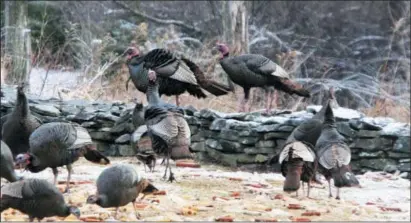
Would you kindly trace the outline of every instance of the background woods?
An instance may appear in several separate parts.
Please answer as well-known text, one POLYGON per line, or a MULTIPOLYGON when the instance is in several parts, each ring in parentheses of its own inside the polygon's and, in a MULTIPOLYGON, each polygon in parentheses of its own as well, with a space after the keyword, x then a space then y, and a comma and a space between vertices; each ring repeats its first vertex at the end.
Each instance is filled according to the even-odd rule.
MULTIPOLYGON (((402 121, 409 121, 410 95, 410 3, 406 1, 331 1, 312 2, 290 1, 147 1, 63 1, 59 2, 45 1, 1 1, 2 78, 8 83, 16 83, 30 76, 31 89, 40 95, 46 85, 58 85, 55 81, 58 72, 69 71, 79 75, 71 75, 77 84, 54 90, 62 97, 83 97, 93 99, 145 100, 144 96, 130 85, 127 93, 124 86, 129 74, 120 55, 133 40, 143 52, 159 47, 169 48, 178 53, 183 53, 199 63, 210 78, 227 79, 218 62, 216 53, 212 48, 216 41, 228 43, 234 54, 251 53, 263 54, 283 66, 292 76, 312 90, 314 96, 302 103, 320 104, 322 97, 320 91, 326 84, 341 89, 335 93, 340 106, 363 110, 368 115, 391 116, 402 121), (41 76, 39 84, 32 81, 36 75, 41 76)), ((187 95, 182 96, 183 105, 191 104, 198 108, 209 107, 226 112, 235 110, 236 94, 244 94, 238 89, 235 94, 217 98, 211 96, 204 100, 197 100, 187 95)), ((279 92, 279 106, 290 108, 300 99, 279 92)), ((261 107, 264 100, 258 90, 254 90, 253 103, 255 108, 261 107)))

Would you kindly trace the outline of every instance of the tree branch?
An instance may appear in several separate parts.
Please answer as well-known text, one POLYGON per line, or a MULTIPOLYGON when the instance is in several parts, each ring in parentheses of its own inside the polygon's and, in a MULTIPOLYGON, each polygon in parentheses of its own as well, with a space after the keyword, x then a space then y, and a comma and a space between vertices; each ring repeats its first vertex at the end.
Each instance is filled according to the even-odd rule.
POLYGON ((128 11, 135 16, 140 17, 159 24, 170 25, 174 25, 179 26, 186 29, 190 30, 194 32, 201 33, 201 30, 197 28, 186 24, 185 22, 176 20, 165 20, 157 18, 154 17, 141 12, 130 8, 130 7, 123 3, 119 1, 113 0, 114 3, 118 6, 128 11))

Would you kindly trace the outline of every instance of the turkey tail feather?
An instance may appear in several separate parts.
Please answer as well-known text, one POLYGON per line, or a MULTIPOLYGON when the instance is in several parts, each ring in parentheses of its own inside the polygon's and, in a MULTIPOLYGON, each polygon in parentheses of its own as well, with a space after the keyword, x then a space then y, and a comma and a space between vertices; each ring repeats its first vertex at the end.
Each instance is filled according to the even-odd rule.
POLYGON ((188 146, 179 146, 171 148, 171 159, 175 160, 186 159, 193 159, 193 156, 191 152, 190 151, 188 146))
POLYGON ((287 157, 288 159, 286 160, 289 160, 293 158, 300 158, 304 161, 310 162, 314 162, 315 156, 315 154, 311 148, 313 148, 308 144, 300 141, 297 141, 286 144, 280 154, 279 163, 281 164, 287 157), (289 157, 289 151, 293 149, 292 157, 289 157))
POLYGON ((88 161, 95 163, 103 164, 105 165, 110 164, 110 160, 100 152, 95 149, 89 148, 87 148, 85 153, 84 156, 88 161))
POLYGON ((334 181, 334 186, 339 188, 342 187, 350 187, 359 185, 359 181, 351 171, 348 165, 343 165, 342 167, 338 167, 333 170, 332 173, 332 177, 334 181))
POLYGON ((194 74, 200 86, 207 91, 212 94, 216 96, 226 95, 227 94, 234 89, 234 87, 231 82, 229 87, 222 84, 216 82, 212 80, 207 80, 204 73, 201 70, 195 63, 190 60, 186 58, 181 58, 181 59, 189 68, 194 74))
POLYGON ((310 92, 306 89, 300 84, 293 81, 289 79, 284 79, 280 80, 276 79, 275 82, 274 87, 279 90, 291 94, 296 94, 302 97, 306 97, 307 98, 311 97, 310 92))
POLYGON ((304 161, 300 159, 294 159, 286 163, 287 167, 287 172, 285 181, 283 186, 283 190, 287 192, 291 192, 296 191, 298 190, 300 186, 300 182, 302 171, 304 161))

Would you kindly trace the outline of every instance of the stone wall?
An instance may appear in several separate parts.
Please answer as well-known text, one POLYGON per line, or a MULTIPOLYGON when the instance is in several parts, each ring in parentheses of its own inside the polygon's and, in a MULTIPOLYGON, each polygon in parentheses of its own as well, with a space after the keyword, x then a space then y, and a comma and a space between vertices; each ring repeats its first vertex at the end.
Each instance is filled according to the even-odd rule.
MULTIPOLYGON (((267 166, 278 166, 275 155, 279 153, 282 145, 294 128, 320 110, 321 106, 309 106, 306 111, 293 112, 281 111, 270 117, 265 116, 260 113, 233 113, 229 114, 208 110, 197 111, 191 107, 185 107, 186 117, 192 132, 192 148, 199 159, 211 160, 225 165, 246 167, 267 166), (268 162, 271 157, 275 157, 268 162)), ((406 123, 398 123, 390 118, 375 118, 365 117, 362 113, 346 108, 339 108, 334 110, 338 131, 345 137, 352 150, 352 167, 355 172, 360 173, 369 170, 384 170, 390 172, 406 172, 401 175, 410 177, 410 125, 406 123)), ((110 156, 131 156, 135 154, 136 147, 132 139, 132 134, 135 130, 131 120, 133 110, 135 105, 115 102, 106 103, 102 102, 90 102, 83 100, 62 101, 55 99, 43 100, 29 95, 30 108, 33 114, 45 122, 58 121, 69 121, 78 123, 88 129, 99 150, 110 156)), ((15 95, 15 90, 2 88, 5 95, 1 102, 1 115, 10 112, 14 105, 15 95)))

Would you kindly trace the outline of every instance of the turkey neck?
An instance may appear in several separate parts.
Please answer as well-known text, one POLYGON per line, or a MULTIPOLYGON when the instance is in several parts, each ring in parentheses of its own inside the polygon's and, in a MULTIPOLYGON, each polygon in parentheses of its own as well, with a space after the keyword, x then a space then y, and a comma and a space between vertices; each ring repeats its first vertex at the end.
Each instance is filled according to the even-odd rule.
POLYGON ((224 52, 226 53, 223 53, 221 58, 220 59, 221 61, 229 57, 229 52, 224 52))
POLYGON ((156 83, 152 83, 150 80, 149 84, 146 95, 147 95, 147 100, 149 104, 160 104, 161 100, 159 94, 159 85, 158 80, 154 82, 156 83))
POLYGON ((17 96, 16 111, 17 112, 21 114, 21 116, 25 116, 29 113, 29 109, 26 95, 22 92, 18 92, 17 96))

